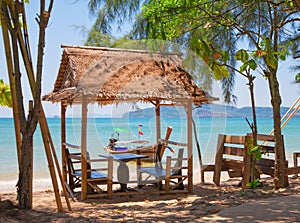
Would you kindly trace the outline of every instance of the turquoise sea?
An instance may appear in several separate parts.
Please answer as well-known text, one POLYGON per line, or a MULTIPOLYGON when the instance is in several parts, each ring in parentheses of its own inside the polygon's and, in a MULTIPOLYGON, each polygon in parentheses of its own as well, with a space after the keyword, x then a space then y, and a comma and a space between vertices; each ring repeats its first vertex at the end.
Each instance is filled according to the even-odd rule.
MULTIPOLYGON (((91 156, 97 158, 97 155, 105 153, 103 149, 108 143, 109 138, 113 132, 113 128, 127 128, 129 132, 120 133, 120 140, 138 139, 138 124, 142 125, 141 129, 144 134, 140 139, 148 140, 150 145, 155 143, 155 118, 136 118, 132 119, 124 118, 88 118, 88 150, 91 156)), ((200 144, 204 163, 213 163, 215 153, 218 134, 227 134, 244 135, 251 130, 244 118, 195 118, 197 129, 197 134, 200 144)), ((0 118, 0 185, 6 182, 16 182, 18 173, 16 149, 13 122, 13 118, 0 118)), ((295 151, 300 151, 300 118, 293 118, 286 126, 283 130, 286 152, 290 165, 292 165, 292 153, 295 151)), ((34 139, 34 179, 45 179, 49 178, 48 167, 45 156, 41 134, 38 127, 34 139)), ((173 141, 186 142, 186 118, 164 118, 162 121, 162 139, 164 137, 167 126, 173 126, 173 131, 170 138, 173 141)), ((67 142, 80 145, 80 136, 81 118, 67 118, 67 142)), ((60 146, 60 118, 48 118, 47 120, 59 159, 61 151, 60 146)), ((272 129, 273 120, 270 118, 258 118, 258 128, 260 133, 268 134, 272 129)), ((194 145, 194 163, 196 168, 198 164, 197 151, 194 145)))

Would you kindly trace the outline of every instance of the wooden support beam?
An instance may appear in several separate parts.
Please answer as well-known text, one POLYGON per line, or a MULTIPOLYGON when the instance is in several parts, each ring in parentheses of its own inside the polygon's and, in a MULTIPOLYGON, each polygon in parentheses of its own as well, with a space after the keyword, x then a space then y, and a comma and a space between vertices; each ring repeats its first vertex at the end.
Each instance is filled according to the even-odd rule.
POLYGON ((192 99, 189 99, 187 102, 187 130, 188 148, 188 192, 191 193, 193 192, 193 141, 192 139, 193 135, 192 124, 193 126, 192 111, 192 99))
POLYGON ((171 168, 170 170, 171 166, 171 156, 168 156, 166 160, 166 167, 167 165, 166 171, 165 186, 165 193, 168 194, 170 193, 170 182, 171 168))
POLYGON ((170 129, 171 131, 172 127, 170 125, 167 130, 167 132, 165 139, 160 139, 159 142, 162 143, 166 143, 172 145, 180 146, 185 147, 189 146, 188 145, 187 143, 178 142, 167 140, 166 138, 169 138, 170 136, 168 129, 170 129))
POLYGON ((159 140, 161 137, 161 130, 160 115, 160 101, 158 100, 157 99, 155 108, 156 116, 156 142, 157 146, 159 144, 159 140))
POLYGON ((225 137, 224 135, 220 135, 218 136, 217 149, 215 159, 215 172, 214 170, 213 180, 216 185, 220 185, 220 180, 223 160, 224 146, 225 137))
POLYGON ((247 184, 250 182, 251 178, 251 165, 253 157, 253 155, 250 155, 248 152, 249 148, 247 147, 247 143, 249 140, 247 135, 245 138, 243 153, 244 152, 242 156, 243 156, 243 168, 242 172, 243 172, 242 184, 242 188, 244 189, 248 188, 247 184))
POLYGON ((61 105, 61 153, 62 165, 62 169, 63 181, 66 182, 67 182, 67 163, 65 151, 66 149, 66 114, 66 107, 62 102, 61 105))
POLYGON ((82 95, 82 113, 81 132, 81 169, 82 173, 81 190, 81 200, 86 200, 87 198, 88 187, 87 186, 87 141, 87 97, 84 95, 82 95))

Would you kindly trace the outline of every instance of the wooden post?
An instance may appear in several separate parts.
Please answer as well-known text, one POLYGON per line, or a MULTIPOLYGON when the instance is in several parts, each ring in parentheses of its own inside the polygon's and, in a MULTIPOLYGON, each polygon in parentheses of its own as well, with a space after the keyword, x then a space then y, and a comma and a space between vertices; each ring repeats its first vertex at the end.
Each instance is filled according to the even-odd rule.
POLYGON ((62 165, 62 170, 63 180, 66 184, 67 182, 67 166, 65 150, 66 150, 66 144, 65 146, 66 140, 66 106, 61 101, 61 147, 62 165))
POLYGON ((87 99, 86 95, 83 94, 82 97, 82 114, 81 133, 81 169, 82 173, 81 190, 81 200, 86 200, 87 198, 87 189, 88 191, 87 184, 87 163, 86 159, 87 155, 87 113, 87 99))
POLYGON ((168 156, 166 160, 166 171, 165 186, 165 193, 168 194, 170 193, 170 184, 171 168, 171 156, 168 156))
POLYGON ((249 141, 249 140, 253 140, 248 136, 245 136, 244 150, 243 159, 243 171, 242 184, 242 188, 245 189, 249 187, 246 185, 250 182, 251 172, 251 163, 253 158, 252 156, 254 155, 249 154, 248 151, 249 149, 247 145, 249 141))
POLYGON ((159 144, 159 140, 161 137, 161 131, 160 116, 160 102, 158 99, 156 102, 155 113, 156 111, 156 142, 157 146, 159 144))
POLYGON ((222 162, 224 150, 224 147, 225 135, 223 135, 219 134, 218 137, 217 149, 215 159, 215 166, 213 178, 214 183, 219 186, 220 182, 221 173, 223 162, 222 162))
POLYGON ((192 101, 190 98, 187 102, 187 130, 188 148, 188 192, 191 193, 193 192, 193 143, 192 139, 193 135, 192 126, 193 121, 192 118, 192 101))
POLYGON ((112 196, 113 179, 113 157, 109 157, 108 160, 108 178, 107 193, 109 198, 113 197, 112 196))

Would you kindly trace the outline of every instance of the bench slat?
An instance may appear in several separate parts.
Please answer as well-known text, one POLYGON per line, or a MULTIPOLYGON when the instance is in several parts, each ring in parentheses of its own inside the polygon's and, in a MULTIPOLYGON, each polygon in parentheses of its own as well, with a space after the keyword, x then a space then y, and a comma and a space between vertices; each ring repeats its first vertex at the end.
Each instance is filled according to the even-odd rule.
MULTIPOLYGON (((107 174, 101 172, 93 171, 92 170, 90 178, 93 179, 106 178, 108 177, 107 174)), ((82 171, 76 170, 78 171, 73 172, 78 176, 81 177, 82 175, 82 171)))
POLYGON ((240 148, 231 146, 224 146, 224 154, 238 156, 243 156, 244 154, 244 148, 240 148))

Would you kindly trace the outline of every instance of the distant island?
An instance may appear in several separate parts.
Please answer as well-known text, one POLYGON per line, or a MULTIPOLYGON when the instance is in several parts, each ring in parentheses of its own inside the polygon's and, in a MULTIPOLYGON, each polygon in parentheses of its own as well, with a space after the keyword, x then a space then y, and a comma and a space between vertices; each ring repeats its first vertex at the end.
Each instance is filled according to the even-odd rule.
MULTIPOLYGON (((229 106, 215 104, 205 105, 200 107, 193 110, 193 117, 208 117, 206 118, 214 117, 235 118, 242 117, 240 118, 248 117, 252 118, 252 108, 248 107, 238 108, 234 106, 229 106)), ((161 117, 167 118, 184 117, 186 113, 182 107, 161 107, 161 117)), ((139 109, 135 111, 128 112, 123 114, 123 118, 129 117, 132 118, 136 118, 151 117, 155 116, 154 108, 148 108, 144 109, 139 109)), ((270 118, 273 116, 272 107, 256 107, 257 118, 270 118)), ((281 107, 281 112, 283 116, 288 110, 288 107, 281 107)), ((300 118, 300 110, 293 116, 300 118)))

